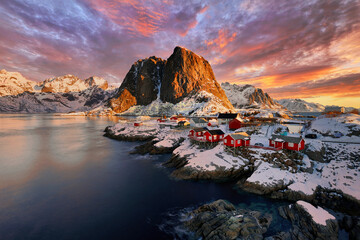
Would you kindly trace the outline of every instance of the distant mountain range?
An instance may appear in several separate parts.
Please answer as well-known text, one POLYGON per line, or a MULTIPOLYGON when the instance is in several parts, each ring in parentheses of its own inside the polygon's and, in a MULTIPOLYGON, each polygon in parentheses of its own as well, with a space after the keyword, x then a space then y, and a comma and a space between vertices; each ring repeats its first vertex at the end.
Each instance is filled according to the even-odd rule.
POLYGON ((0 71, 0 112, 26 112, 30 113, 45 112, 56 112, 89 111, 95 108, 100 112, 103 110, 118 113, 132 115, 167 115, 181 113, 185 115, 204 115, 215 114, 219 112, 233 112, 237 109, 271 109, 277 111, 286 109, 296 112, 320 112, 324 110, 324 106, 320 104, 310 103, 300 99, 284 99, 277 101, 273 100, 269 95, 262 90, 251 85, 241 85, 231 84, 227 82, 220 85, 216 80, 209 62, 202 57, 183 47, 176 47, 170 57, 166 60, 154 56, 139 60, 132 65, 119 88, 110 87, 105 79, 94 76, 83 80, 73 75, 66 75, 47 79, 41 82, 30 81, 17 72, 0 71))
POLYGON ((235 108, 250 108, 273 109, 277 109, 284 108, 280 104, 275 101, 266 93, 262 89, 256 88, 251 85, 243 85, 231 84, 227 82, 220 85, 224 90, 228 98, 235 108))
POLYGON ((276 101, 290 111, 297 112, 320 112, 324 111, 325 107, 326 106, 316 103, 312 103, 305 101, 301 99, 283 99, 276 101))

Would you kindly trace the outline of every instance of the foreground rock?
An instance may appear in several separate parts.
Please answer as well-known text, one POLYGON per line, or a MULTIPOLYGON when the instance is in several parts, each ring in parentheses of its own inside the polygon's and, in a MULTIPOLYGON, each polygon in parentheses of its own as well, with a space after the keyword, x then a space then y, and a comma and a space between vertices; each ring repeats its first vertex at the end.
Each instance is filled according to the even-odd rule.
POLYGON ((263 235, 267 230, 272 220, 272 216, 269 214, 265 214, 255 211, 250 211, 236 208, 234 205, 224 200, 217 200, 217 201, 201 206, 197 209, 189 213, 190 220, 185 222, 185 226, 190 230, 196 233, 197 236, 203 239, 263 239, 263 235))
POLYGON ((290 232, 292 239, 328 239, 326 240, 338 239, 338 233, 339 227, 335 217, 320 207, 316 207, 306 202, 302 201, 298 201, 297 203, 287 206, 278 208, 280 215, 292 222, 293 228, 290 232))

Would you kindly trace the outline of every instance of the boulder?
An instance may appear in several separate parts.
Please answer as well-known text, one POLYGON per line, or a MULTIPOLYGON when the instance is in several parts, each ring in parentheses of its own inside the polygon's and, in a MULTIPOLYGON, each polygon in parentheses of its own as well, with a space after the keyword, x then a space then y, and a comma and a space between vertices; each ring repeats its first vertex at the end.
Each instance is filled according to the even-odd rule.
POLYGON ((285 218, 291 220, 293 227, 290 232, 292 239, 325 239, 329 240, 334 239, 338 239, 338 233, 339 227, 336 219, 325 210, 320 207, 316 208, 310 204, 302 201, 298 201, 297 203, 286 206, 280 207, 279 210, 280 215, 285 218))

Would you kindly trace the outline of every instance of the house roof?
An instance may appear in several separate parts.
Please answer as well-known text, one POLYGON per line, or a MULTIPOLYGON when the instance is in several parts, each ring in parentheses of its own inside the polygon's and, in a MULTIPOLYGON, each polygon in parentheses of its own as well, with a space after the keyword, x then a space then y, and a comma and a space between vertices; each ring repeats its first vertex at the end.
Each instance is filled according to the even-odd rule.
POLYGON ((286 142, 294 143, 299 144, 301 142, 302 138, 303 137, 288 136, 276 135, 272 135, 271 140, 277 141, 282 140, 286 142))
POLYGON ((206 123, 209 121, 207 121, 203 118, 192 118, 191 120, 195 123, 206 123))
POLYGON ((223 119, 232 119, 237 118, 238 114, 236 113, 219 113, 218 116, 218 118, 223 119))
MULTIPOLYGON (((191 129, 194 130, 196 132, 208 131, 206 130, 209 130, 205 127, 203 128, 197 128, 191 129)), ((191 130, 190 130, 190 131, 191 131, 191 130)))
POLYGON ((220 129, 216 129, 212 130, 207 130, 207 132, 208 132, 212 135, 222 135, 225 133, 220 129))
POLYGON ((241 139, 245 140, 250 139, 249 135, 245 132, 240 132, 236 133, 228 134, 235 140, 241 139))

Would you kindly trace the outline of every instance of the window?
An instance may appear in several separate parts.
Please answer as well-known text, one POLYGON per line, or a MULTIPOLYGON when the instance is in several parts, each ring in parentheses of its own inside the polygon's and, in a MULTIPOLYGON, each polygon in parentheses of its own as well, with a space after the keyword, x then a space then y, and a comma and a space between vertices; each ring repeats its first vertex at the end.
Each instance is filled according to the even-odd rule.
POLYGON ((294 147, 294 143, 288 143, 289 148, 290 147, 294 147))
POLYGON ((231 144, 234 144, 234 140, 231 140, 231 144))
POLYGON ((240 140, 237 140, 237 143, 240 144, 240 140))
POLYGON ((214 138, 215 141, 217 139, 217 135, 215 135, 214 138))
POLYGON ((220 139, 222 139, 222 137, 224 136, 220 135, 220 139))
POLYGON ((271 140, 271 144, 274 144, 274 142, 275 141, 271 140))
POLYGON ((224 139, 224 143, 227 143, 227 139, 224 139))

